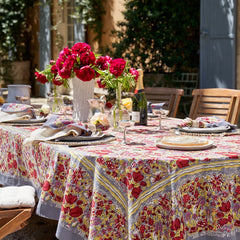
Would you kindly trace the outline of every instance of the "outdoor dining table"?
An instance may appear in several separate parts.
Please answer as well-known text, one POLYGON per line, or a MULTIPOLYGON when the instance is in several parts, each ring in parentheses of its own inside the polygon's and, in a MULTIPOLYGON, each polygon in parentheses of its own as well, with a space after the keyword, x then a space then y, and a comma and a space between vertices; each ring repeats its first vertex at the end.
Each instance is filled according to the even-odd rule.
MULTIPOLYGON (((203 136, 212 140, 215 145, 205 150, 186 151, 158 148, 155 143, 162 137, 171 134, 168 130, 164 131, 155 131, 157 121, 149 120, 147 126, 135 126, 129 129, 127 136, 128 140, 136 143, 131 145, 123 144, 123 133, 107 130, 116 136, 116 140, 103 144, 72 147, 67 145, 44 142, 23 145, 23 140, 38 126, 13 126, 5 124, 0 124, 0 183, 4 185, 19 185, 30 184, 36 188, 38 199, 36 213, 43 217, 58 220, 58 225, 56 235, 57 239, 130 239, 134 240, 143 239, 161 239, 165 240, 196 239, 240 239, 240 135, 220 136, 203 136)), ((174 126, 178 121, 174 119, 164 119, 162 125, 169 127, 174 126)))

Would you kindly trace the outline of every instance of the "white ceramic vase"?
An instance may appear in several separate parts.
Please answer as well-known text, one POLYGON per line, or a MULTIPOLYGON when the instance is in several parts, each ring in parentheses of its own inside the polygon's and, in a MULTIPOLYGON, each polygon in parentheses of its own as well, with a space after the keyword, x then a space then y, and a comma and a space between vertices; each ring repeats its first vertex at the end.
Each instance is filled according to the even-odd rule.
POLYGON ((92 99, 94 96, 94 83, 95 83, 94 79, 90 81, 84 82, 76 77, 72 79, 73 93, 73 119, 77 121, 86 122, 87 122, 89 114, 89 109, 90 109, 88 101, 88 99, 92 99))

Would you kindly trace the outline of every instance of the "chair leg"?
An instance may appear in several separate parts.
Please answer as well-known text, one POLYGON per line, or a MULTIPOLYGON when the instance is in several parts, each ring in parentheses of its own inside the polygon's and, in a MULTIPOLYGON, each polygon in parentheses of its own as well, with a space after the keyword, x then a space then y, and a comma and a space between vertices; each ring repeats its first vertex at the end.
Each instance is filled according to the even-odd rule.
POLYGON ((21 229, 26 225, 25 221, 31 217, 32 209, 30 208, 26 208, 28 209, 20 209, 20 211, 16 211, 16 212, 15 216, 13 212, 10 212, 10 217, 7 213, 8 210, 4 210, 0 212, 0 239, 1 239, 10 234, 21 229), (6 213, 5 215, 4 213, 5 211, 6 213))

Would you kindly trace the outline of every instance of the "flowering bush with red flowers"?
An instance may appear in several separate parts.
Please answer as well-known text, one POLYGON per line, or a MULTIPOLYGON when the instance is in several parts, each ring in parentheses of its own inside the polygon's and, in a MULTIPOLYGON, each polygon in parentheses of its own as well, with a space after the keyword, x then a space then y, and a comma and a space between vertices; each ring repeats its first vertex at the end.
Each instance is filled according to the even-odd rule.
POLYGON ((126 91, 135 86, 137 80, 139 75, 138 71, 133 68, 128 67, 128 62, 121 58, 113 59, 113 60, 107 56, 97 60, 99 68, 96 70, 98 73, 99 78, 97 82, 99 87, 102 88, 106 87, 112 89, 117 89, 119 85, 126 91))
POLYGON ((90 81, 100 74, 97 73, 97 69, 104 70, 107 68, 107 62, 110 57, 96 57, 94 53, 91 51, 91 47, 86 43, 82 43, 77 43, 71 48, 66 47, 61 51, 57 60, 55 61, 51 60, 48 66, 42 71, 36 70, 35 74, 37 81, 43 84, 50 82, 57 86, 63 85, 68 88, 68 79, 76 76, 78 78, 83 81, 90 81))

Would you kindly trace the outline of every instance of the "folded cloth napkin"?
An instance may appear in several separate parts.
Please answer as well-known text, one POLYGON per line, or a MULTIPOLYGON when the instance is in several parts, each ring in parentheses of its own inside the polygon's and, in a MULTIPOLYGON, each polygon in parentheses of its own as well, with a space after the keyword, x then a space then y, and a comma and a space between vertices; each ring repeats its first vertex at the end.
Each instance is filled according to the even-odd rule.
POLYGON ((238 126, 229 123, 222 119, 214 116, 210 116, 212 117, 199 117, 194 120, 193 120, 190 118, 185 118, 181 124, 180 123, 179 127, 186 127, 203 128, 225 127, 230 127, 230 129, 234 129, 238 126))
POLYGON ((4 122, 22 120, 29 120, 35 116, 33 107, 30 105, 14 103, 4 103, 2 106, 0 113, 0 122, 4 122))
POLYGON ((23 144, 25 144, 30 143, 34 141, 46 141, 51 140, 58 139, 64 136, 70 136, 68 135, 77 136, 90 136, 92 133, 90 129, 88 129, 87 125, 82 123, 78 123, 74 122, 72 118, 60 115, 52 115, 41 127, 36 130, 32 132, 30 136, 24 140, 23 144))
POLYGON ((163 103, 152 103, 151 105, 151 109, 156 109, 161 110, 162 108, 165 103, 166 102, 161 102, 163 103))

